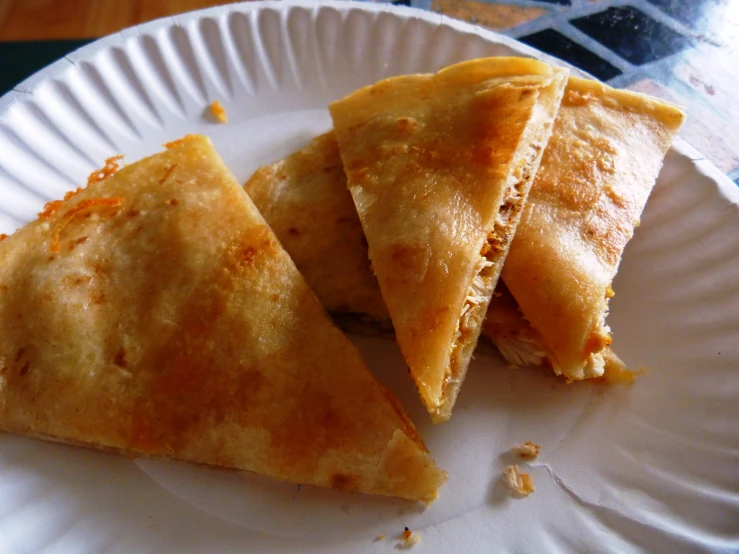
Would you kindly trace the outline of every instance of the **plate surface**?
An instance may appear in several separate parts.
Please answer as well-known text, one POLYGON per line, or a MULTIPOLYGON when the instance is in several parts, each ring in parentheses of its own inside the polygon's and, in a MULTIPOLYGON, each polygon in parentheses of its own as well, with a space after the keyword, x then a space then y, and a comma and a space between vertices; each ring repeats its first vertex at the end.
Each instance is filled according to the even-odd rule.
MULTIPOLYGON (((394 389, 410 412, 440 466, 451 473, 438 501, 424 512, 397 501, 319 490, 173 464, 139 461, 11 436, 0 436, 0 552, 222 551, 388 552, 406 524, 423 535, 420 552, 479 551, 541 552, 602 551, 730 551, 739 549, 739 194, 733 184, 680 140, 671 151, 616 280, 610 320, 619 354, 631 365, 649 368, 634 386, 608 388, 590 383, 567 385, 538 370, 509 369, 499 358, 480 354, 473 363, 452 421, 434 428, 416 397, 396 345, 383 339, 353 338, 380 379, 394 389), (527 499, 511 499, 498 479, 504 466, 513 462, 507 447, 530 439, 543 445, 541 457, 529 465, 537 492, 527 499)), ((217 8, 153 22, 95 42, 35 75, 0 100, 0 232, 9 233, 34 218, 44 203, 79 185, 109 156, 124 152, 129 162, 158 150, 161 144, 192 132, 208 134, 238 179, 244 182, 259 165, 282 158, 331 126, 326 104, 359 87, 391 75, 432 71, 456 61, 490 55, 544 56, 505 37, 433 14, 369 4, 278 2, 217 8), (211 121, 207 107, 214 99, 222 102, 230 119, 224 126, 211 121)))

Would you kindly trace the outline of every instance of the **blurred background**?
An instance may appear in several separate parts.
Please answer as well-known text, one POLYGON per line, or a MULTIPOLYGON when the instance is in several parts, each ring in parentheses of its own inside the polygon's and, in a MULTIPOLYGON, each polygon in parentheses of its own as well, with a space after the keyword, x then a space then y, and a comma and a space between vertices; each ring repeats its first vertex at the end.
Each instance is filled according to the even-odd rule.
MULTIPOLYGON (((739 0, 379 0, 384 3, 408 6, 460 19, 511 36, 568 62, 615 87, 624 87, 661 97, 685 107, 689 117, 680 134, 739 185, 739 61, 739 0)), ((0 0, 0 94, 7 92, 32 73, 94 39, 146 21, 202 8, 231 3, 219 0, 0 0)))
POLYGON ((212 6, 231 3, 227 1, 209 0, 0 0, 0 37, 6 41, 49 39, 75 39, 100 37, 140 23, 167 16, 212 6))

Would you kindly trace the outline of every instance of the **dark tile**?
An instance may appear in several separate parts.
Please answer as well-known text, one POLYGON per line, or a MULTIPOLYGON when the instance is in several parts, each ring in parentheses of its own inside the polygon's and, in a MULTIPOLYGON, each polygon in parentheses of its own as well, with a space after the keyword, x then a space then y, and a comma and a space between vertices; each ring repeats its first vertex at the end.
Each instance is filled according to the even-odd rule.
POLYGON ((583 70, 604 81, 616 77, 622 73, 619 69, 564 35, 552 29, 546 29, 539 32, 518 38, 523 42, 565 61, 583 70))
POLYGON ((545 2, 551 4, 555 4, 568 6, 571 5, 571 0, 540 0, 538 1, 545 2))
POLYGON ((610 7, 602 12, 572 20, 571 23, 577 28, 633 64, 640 65, 658 60, 681 51, 690 45, 689 39, 648 16, 643 12, 631 6, 610 7))
POLYGON ((91 41, 91 39, 73 40, 35 41, 23 42, 0 42, 0 94, 7 92, 24 79, 51 63, 91 41))

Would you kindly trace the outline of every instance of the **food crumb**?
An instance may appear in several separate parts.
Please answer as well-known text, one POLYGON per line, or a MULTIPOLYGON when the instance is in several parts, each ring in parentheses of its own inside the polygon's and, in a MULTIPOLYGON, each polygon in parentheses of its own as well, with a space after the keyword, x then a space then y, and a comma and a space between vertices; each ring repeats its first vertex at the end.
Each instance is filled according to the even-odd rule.
POLYGON ((538 457, 540 449, 540 445, 536 444, 531 441, 528 441, 523 444, 515 445, 509 449, 510 453, 519 455, 520 457, 525 458, 533 459, 538 457))
POLYGON ((210 110, 214 118, 220 123, 227 123, 227 118, 225 110, 219 101, 215 101, 210 104, 210 110))
POLYGON ((421 541, 421 538, 419 534, 412 531, 406 526, 402 534, 402 538, 398 544, 397 547, 401 549, 407 549, 413 547, 421 541))
POLYGON ((503 482, 515 493, 521 496, 527 496, 535 491, 530 474, 521 472, 518 465, 507 466, 502 477, 503 482))
POLYGON ((385 539, 386 535, 384 534, 379 534, 375 539, 375 541, 381 541, 385 539))

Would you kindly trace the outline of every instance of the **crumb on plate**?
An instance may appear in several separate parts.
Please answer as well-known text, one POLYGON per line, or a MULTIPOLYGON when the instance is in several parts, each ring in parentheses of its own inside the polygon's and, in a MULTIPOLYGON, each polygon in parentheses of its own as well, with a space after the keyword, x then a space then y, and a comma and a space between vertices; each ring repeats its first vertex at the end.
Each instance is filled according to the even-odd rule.
POLYGON ((215 101, 210 104, 210 110, 215 119, 220 123, 227 123, 227 118, 225 110, 219 101, 215 101))
POLYGON ((421 538, 419 534, 412 531, 406 526, 402 534, 402 538, 397 546, 402 549, 407 549, 412 547, 420 542, 421 538))
POLYGON ((502 477, 503 482, 516 494, 522 496, 527 496, 535 491, 530 474, 521 472, 518 465, 507 466, 502 477))
POLYGON ((533 459, 538 457, 540 449, 540 445, 536 444, 531 441, 528 441, 522 444, 515 445, 509 449, 509 452, 520 456, 523 458, 528 458, 533 459))

